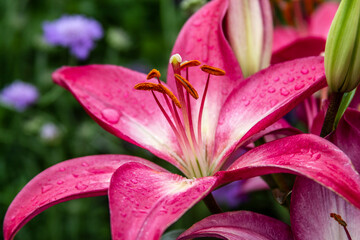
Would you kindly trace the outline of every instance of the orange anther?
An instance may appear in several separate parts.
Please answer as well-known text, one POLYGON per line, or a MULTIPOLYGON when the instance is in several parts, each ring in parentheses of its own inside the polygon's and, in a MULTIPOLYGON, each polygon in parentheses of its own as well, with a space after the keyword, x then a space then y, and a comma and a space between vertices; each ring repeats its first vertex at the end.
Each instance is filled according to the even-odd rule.
POLYGON ((184 78, 180 75, 179 74, 175 74, 175 78, 181 83, 189 94, 196 99, 198 99, 198 97, 199 97, 197 92, 193 86, 191 85, 189 81, 184 78))
POLYGON ((196 66, 197 66, 201 65, 200 61, 196 60, 191 60, 189 61, 185 61, 180 64, 180 68, 181 70, 185 68, 196 66))
POLYGON ((330 216, 331 217, 335 219, 338 223, 344 227, 348 226, 347 225, 347 224, 342 218, 340 215, 333 213, 331 213, 330 216))
POLYGON ((203 71, 212 75, 220 76, 225 75, 225 71, 219 68, 214 67, 206 65, 204 65, 200 67, 202 71, 203 71))
POLYGON ((151 90, 161 92, 163 92, 162 88, 158 85, 160 84, 150 83, 140 83, 138 84, 137 84, 133 87, 137 90, 146 90, 150 91, 151 90))
POLYGON ((173 93, 167 88, 163 85, 159 84, 159 86, 162 90, 163 93, 167 94, 170 98, 175 104, 177 106, 180 108, 181 108, 181 105, 179 101, 173 93))
POLYGON ((160 72, 156 69, 152 69, 148 74, 147 76, 147 80, 151 79, 157 77, 155 78, 160 78, 161 76, 160 72))

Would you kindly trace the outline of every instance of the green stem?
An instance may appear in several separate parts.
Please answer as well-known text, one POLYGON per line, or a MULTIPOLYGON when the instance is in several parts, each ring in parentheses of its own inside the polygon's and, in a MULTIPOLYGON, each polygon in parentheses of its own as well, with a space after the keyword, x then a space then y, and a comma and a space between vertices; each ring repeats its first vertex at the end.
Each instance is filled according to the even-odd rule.
POLYGON ((323 137, 324 137, 331 133, 334 129, 334 125, 336 116, 344 93, 336 92, 334 92, 330 100, 330 104, 328 109, 326 113, 325 119, 323 125, 320 136, 323 137))
POLYGON ((217 203, 212 194, 213 193, 211 193, 207 195, 203 200, 205 204, 211 213, 214 214, 223 213, 223 212, 217 203))

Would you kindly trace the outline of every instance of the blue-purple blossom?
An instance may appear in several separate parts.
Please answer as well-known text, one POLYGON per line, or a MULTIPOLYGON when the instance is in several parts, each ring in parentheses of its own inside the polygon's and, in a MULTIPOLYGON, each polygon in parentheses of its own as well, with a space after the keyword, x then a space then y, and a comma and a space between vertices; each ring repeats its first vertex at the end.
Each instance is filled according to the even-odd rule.
POLYGON ((52 141, 59 137, 59 130, 57 126, 55 124, 51 123, 45 123, 41 128, 40 132, 40 136, 43 140, 48 141, 52 141))
POLYGON ((23 82, 19 80, 16 80, 11 84, 4 88, 0 93, 0 102, 6 105, 8 105, 14 108, 18 111, 23 111, 29 106, 37 101, 39 95, 38 91, 36 87, 28 83, 23 82))
POLYGON ((103 30, 101 25, 96 20, 79 15, 65 15, 57 20, 50 22, 44 22, 43 27, 45 41, 51 45, 65 47, 69 47, 71 54, 80 59, 85 59, 88 57, 89 53, 94 47, 94 41, 100 39, 103 35, 103 30))

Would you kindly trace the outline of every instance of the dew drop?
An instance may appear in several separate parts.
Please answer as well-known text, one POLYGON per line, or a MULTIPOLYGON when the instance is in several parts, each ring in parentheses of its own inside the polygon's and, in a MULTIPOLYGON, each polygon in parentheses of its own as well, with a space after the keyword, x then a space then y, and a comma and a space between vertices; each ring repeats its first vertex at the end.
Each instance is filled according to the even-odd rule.
POLYGON ((275 82, 277 82, 281 79, 279 77, 275 77, 273 80, 275 82))
POLYGON ((80 190, 84 190, 89 187, 87 186, 89 185, 84 184, 81 182, 79 182, 75 187, 76 189, 80 190))
POLYGON ((56 182, 58 183, 56 184, 60 185, 64 183, 64 181, 60 180, 56 182))
POLYGON ((246 100, 246 96, 244 96, 241 98, 243 102, 244 101, 246 100))
POLYGON ((65 169, 66 168, 62 167, 60 168, 59 169, 60 173, 61 172, 65 171, 65 169))
POLYGON ((305 85, 304 83, 300 83, 296 84, 294 88, 295 90, 299 90, 303 88, 305 85))
POLYGON ((79 174, 75 173, 72 174, 74 178, 78 178, 79 176, 79 174))
POLYGON ((290 92, 285 88, 281 88, 280 91, 281 95, 286 96, 288 96, 290 92))
POLYGON ((273 107, 278 103, 278 102, 279 101, 274 99, 270 101, 270 106, 273 107))
POLYGON ((309 73, 309 70, 307 69, 302 69, 301 72, 304 76, 305 75, 309 73))
POLYGON ((296 79, 293 77, 289 77, 288 80, 290 82, 292 82, 296 79))
POLYGON ((192 24, 193 24, 193 26, 197 27, 201 26, 202 22, 200 19, 196 19, 198 20, 194 20, 192 24))
POLYGON ((262 98, 263 98, 265 97, 265 93, 260 93, 260 95, 258 95, 262 98))
POLYGON ((269 93, 273 93, 277 90, 273 87, 269 87, 268 90, 269 93))
POLYGON ((81 165, 84 167, 88 167, 90 165, 88 163, 84 162, 83 161, 81 165))
POLYGON ((244 102, 244 105, 247 106, 250 104, 250 101, 248 100, 244 102))
POLYGON ((317 67, 313 66, 312 65, 311 70, 315 71, 313 70, 316 70, 316 68, 317 67))
POLYGON ((103 109, 101 113, 103 118, 108 122, 114 124, 118 123, 120 116, 118 112, 119 111, 117 111, 113 109, 107 108, 109 109, 103 109))
POLYGON ((131 179, 130 181, 134 184, 137 184, 139 182, 135 179, 131 179))
POLYGON ((317 153, 312 156, 316 159, 314 160, 319 160, 321 158, 321 154, 319 153, 317 153))
POLYGON ((45 193, 49 191, 49 189, 50 191, 53 186, 50 184, 46 184, 48 185, 43 185, 41 188, 42 193, 45 193))

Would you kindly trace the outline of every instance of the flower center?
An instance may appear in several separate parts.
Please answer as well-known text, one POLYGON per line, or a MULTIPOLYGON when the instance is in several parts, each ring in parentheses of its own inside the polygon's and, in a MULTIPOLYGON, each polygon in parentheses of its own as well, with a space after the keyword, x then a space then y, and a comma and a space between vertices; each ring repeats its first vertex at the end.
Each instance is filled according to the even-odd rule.
POLYGON ((347 223, 343 220, 341 216, 335 213, 331 213, 330 216, 331 218, 335 218, 333 219, 338 222, 341 226, 343 226, 345 232, 348 239, 348 240, 352 240, 352 239, 349 232, 347 228, 347 223))
POLYGON ((176 85, 177 96, 162 84, 160 80, 160 72, 155 69, 151 70, 147 76, 147 80, 156 78, 158 83, 139 83, 134 88, 138 90, 150 90, 157 104, 177 138, 179 146, 182 152, 182 157, 177 159, 181 166, 181 169, 188 178, 208 176, 213 174, 213 170, 210 166, 210 155, 203 142, 201 129, 203 117, 202 119, 204 106, 211 75, 218 76, 226 75, 224 70, 203 64, 200 69, 207 74, 207 79, 203 93, 200 97, 201 101, 197 117, 195 114, 191 104, 191 97, 196 100, 199 99, 199 95, 190 82, 189 67, 197 67, 202 64, 197 60, 185 61, 183 62, 179 54, 175 54, 170 59, 170 63, 173 68, 176 85), (159 92, 164 99, 166 106, 162 106, 158 98, 159 92), (198 121, 196 126, 193 122, 193 119, 198 121), (180 73, 185 72, 185 77, 180 73), (165 108, 169 109, 166 112, 165 108))

